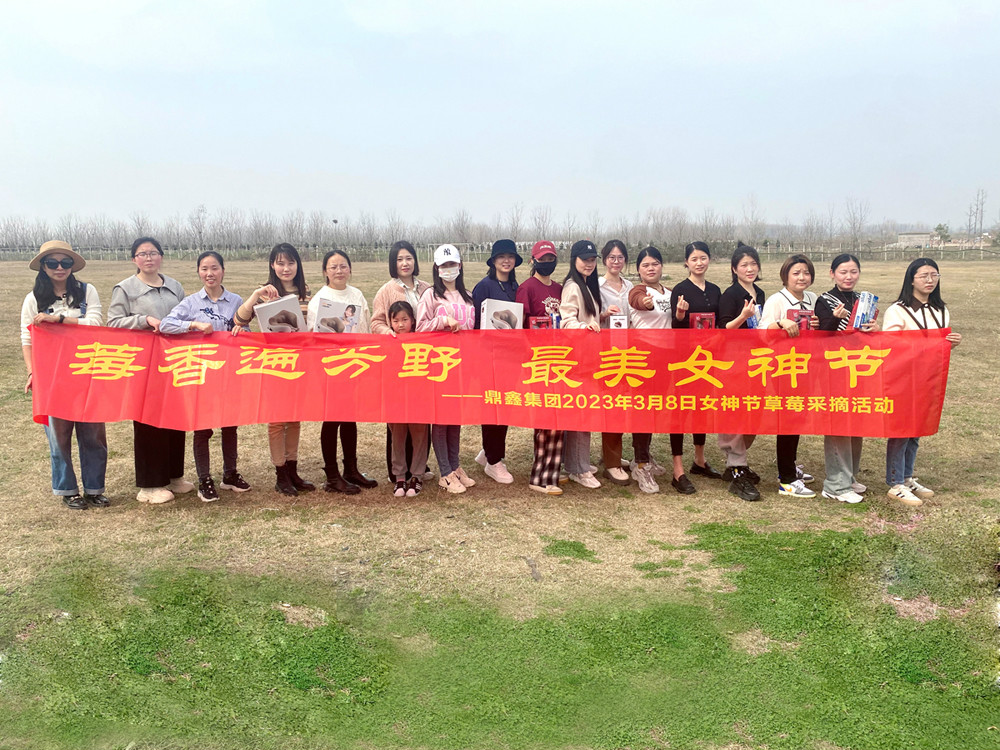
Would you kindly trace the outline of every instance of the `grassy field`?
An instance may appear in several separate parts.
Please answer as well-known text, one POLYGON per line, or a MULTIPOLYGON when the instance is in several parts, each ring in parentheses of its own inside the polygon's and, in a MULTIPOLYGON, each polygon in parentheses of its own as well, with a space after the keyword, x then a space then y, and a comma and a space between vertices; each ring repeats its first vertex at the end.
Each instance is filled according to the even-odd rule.
MULTIPOLYGON (((1000 291, 996 263, 944 266, 942 290, 964 342, 955 350, 941 432, 921 441, 917 475, 939 494, 916 511, 894 505, 884 497, 884 440, 866 440, 861 479, 871 487, 866 503, 855 506, 777 496, 773 437, 760 437, 750 456, 763 479, 764 503, 744 503, 727 494, 723 482, 697 481, 698 495, 643 495, 633 486, 592 492, 570 484, 562 497, 549 498, 527 491, 531 432, 511 430, 507 462, 517 482, 504 488, 486 479, 471 460, 478 450, 478 428, 463 429, 463 462, 481 484, 459 497, 431 487, 415 500, 394 499, 386 483, 351 499, 318 492, 292 499, 275 494, 263 425, 240 428, 240 468, 255 490, 207 506, 191 495, 155 508, 134 501, 130 424, 109 425, 109 510, 68 511, 50 493, 47 445, 41 428, 32 423, 18 336, 19 307, 35 275, 22 264, 5 264, 0 299, 0 417, 3 427, 0 503, 0 748, 816 748, 1000 748, 1000 696, 997 691, 998 454, 1000 325, 985 307, 1000 291)), ((864 265, 860 287, 895 300, 906 263, 864 265)), ((361 468, 383 478, 384 426, 361 427, 361 468)), ((104 302, 131 264, 93 263, 79 276, 97 287, 104 302)), ((320 482, 319 424, 304 425, 299 473, 320 482)), ((265 262, 231 264, 226 286, 244 295, 265 279, 265 262)), ((357 265, 354 282, 370 299, 387 275, 383 265, 357 265)), ((822 438, 806 437, 799 458, 821 479, 822 438)), ((192 292, 199 286, 192 263, 167 260, 163 268, 192 292)), ((654 454, 667 464, 667 436, 655 436, 654 454)), ((768 267, 762 287, 777 290, 777 267, 768 267)), ((709 274, 717 284, 729 283, 724 262, 709 274)), ((306 268, 314 289, 322 282, 315 261, 306 268)), ((719 466, 722 457, 709 439, 708 460, 719 466)), ((823 270, 816 292, 830 287, 823 270)))

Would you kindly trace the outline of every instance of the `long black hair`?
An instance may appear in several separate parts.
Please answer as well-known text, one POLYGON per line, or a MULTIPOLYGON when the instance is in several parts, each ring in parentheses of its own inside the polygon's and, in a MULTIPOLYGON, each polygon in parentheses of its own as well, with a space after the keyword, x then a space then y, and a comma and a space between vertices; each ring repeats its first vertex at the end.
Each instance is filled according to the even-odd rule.
MULTIPOLYGON (((33 289, 38 311, 42 312, 48 310, 58 298, 54 291, 52 281, 45 271, 43 258, 43 265, 37 274, 33 289)), ((66 299, 67 307, 74 308, 80 308, 85 296, 84 287, 71 272, 66 279, 66 299)))
MULTIPOLYGON (((460 265, 459 274, 454 283, 457 291, 459 292, 464 301, 470 304, 475 302, 464 286, 464 265, 460 265)), ((433 278, 433 292, 436 297, 444 299, 446 290, 443 280, 440 278, 436 262, 433 266, 432 276, 433 278)))
POLYGON ((581 292, 588 289, 591 294, 582 293, 585 310, 589 316, 598 317, 601 310, 601 299, 600 286, 596 269, 586 278, 577 270, 576 265, 577 258, 573 257, 571 261, 569 272, 563 281, 564 285, 571 280, 581 288, 581 292))
POLYGON ((745 257, 751 258, 758 266, 758 276, 760 272, 761 263, 758 251, 753 247, 745 244, 739 240, 737 246, 734 251, 731 260, 731 266, 732 284, 738 284, 738 278, 736 270, 741 260, 745 257))
POLYGON ((284 295, 284 285, 272 266, 281 255, 297 264, 297 268, 293 283, 297 290, 299 300, 306 300, 309 296, 308 289, 305 279, 301 257, 295 247, 288 243, 278 243, 272 249, 268 259, 269 273, 268 283, 276 288, 280 293, 284 295))
MULTIPOLYGON (((912 261, 905 272, 903 284, 898 300, 911 309, 916 309, 920 304, 916 299, 913 292, 913 284, 917 271, 924 266, 931 266, 940 274, 939 268, 936 262, 930 258, 922 257, 912 261)), ((940 311, 944 311, 946 306, 941 297, 940 280, 928 297, 928 303, 931 307, 940 311)))

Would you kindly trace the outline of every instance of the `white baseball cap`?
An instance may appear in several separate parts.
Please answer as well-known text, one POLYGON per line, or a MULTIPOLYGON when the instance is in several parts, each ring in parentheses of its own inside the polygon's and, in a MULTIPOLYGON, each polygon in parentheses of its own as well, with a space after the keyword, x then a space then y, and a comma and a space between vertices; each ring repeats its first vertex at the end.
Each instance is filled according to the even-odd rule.
POLYGON ((434 253, 434 264, 439 267, 450 262, 461 262, 459 250, 453 245, 449 244, 445 244, 438 247, 434 253))

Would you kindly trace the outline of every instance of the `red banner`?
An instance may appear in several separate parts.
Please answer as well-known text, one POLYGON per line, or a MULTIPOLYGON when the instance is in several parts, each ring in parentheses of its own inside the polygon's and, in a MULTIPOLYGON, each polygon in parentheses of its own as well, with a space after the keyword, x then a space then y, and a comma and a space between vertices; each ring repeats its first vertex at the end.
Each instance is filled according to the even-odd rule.
POLYGON ((943 331, 876 333, 805 333, 794 339, 779 331, 671 330, 584 331, 550 330, 415 334, 400 337, 339 334, 188 334, 176 336, 106 328, 44 324, 33 328, 34 414, 83 421, 135 420, 180 430, 283 421, 336 421, 506 425, 587 431, 779 434, 830 434, 879 437, 923 436, 937 432, 947 382, 950 348, 943 331))

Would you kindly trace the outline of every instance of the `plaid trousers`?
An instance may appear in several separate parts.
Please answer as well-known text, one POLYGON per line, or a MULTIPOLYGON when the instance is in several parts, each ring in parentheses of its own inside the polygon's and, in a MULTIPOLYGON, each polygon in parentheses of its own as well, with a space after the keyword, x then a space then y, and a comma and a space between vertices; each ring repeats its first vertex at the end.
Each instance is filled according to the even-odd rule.
POLYGON ((534 434, 534 458, 530 475, 530 483, 538 486, 558 485, 563 443, 563 430, 541 430, 535 429, 534 434))

